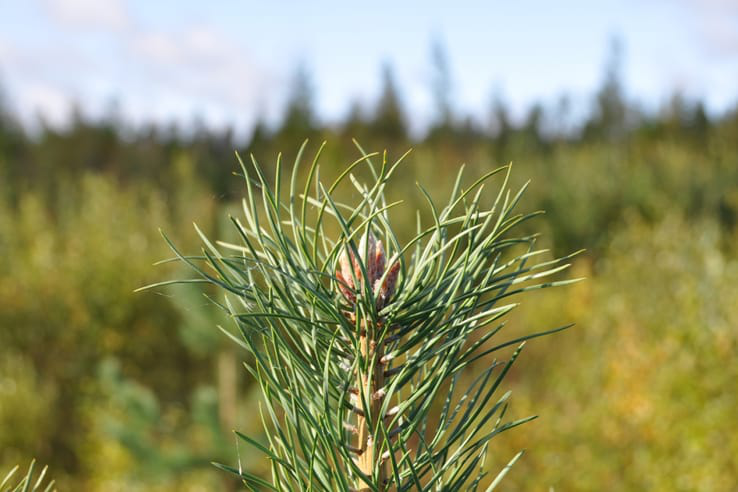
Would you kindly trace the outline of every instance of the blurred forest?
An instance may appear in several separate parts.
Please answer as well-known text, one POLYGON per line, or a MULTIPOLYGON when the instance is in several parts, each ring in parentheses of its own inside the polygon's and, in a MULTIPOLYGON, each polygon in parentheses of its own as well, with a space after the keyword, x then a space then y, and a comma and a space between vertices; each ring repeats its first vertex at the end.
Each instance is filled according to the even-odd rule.
POLYGON ((235 138, 233 130, 213 131, 203 126, 131 127, 115 111, 94 120, 77 111, 67 128, 53 128, 41 120, 37 132, 24 128, 9 108, 9 93, 0 102, 0 471, 35 458, 48 465, 61 490, 235 490, 238 485, 211 466, 209 461, 242 462, 256 470, 265 466, 236 445, 231 429, 258 434, 257 395, 240 362, 243 356, 214 326, 228 322, 195 288, 181 287, 134 294, 136 287, 186 274, 173 265, 153 267, 154 262, 171 256, 157 229, 164 230, 184 251, 200 251, 192 220, 210 236, 228 239, 227 212, 237 209, 244 191, 233 150, 253 155, 269 170, 280 151, 289 163, 305 138, 312 153, 326 139, 320 174, 330 178, 359 156, 353 137, 369 152, 387 149, 392 158, 414 148, 390 192, 422 207, 421 197, 409 192, 417 180, 437 195, 446 194, 461 163, 469 180, 512 160, 518 184, 533 179, 521 207, 547 213, 531 225, 557 255, 588 248, 575 262, 573 275, 590 278, 572 287, 543 291, 525 299, 513 316, 509 336, 577 321, 574 329, 530 343, 507 385, 513 392, 511 412, 517 417, 533 413, 542 417, 493 441, 488 467, 497 471, 522 447, 528 452, 505 479, 506 490, 733 490, 738 480, 738 362, 738 236, 738 109, 710 116, 701 102, 677 93, 658 110, 646 111, 626 98, 615 55, 606 63, 601 85, 586 116, 573 118, 569 98, 532 106, 524 118, 513 118, 505 100, 494 99, 485 122, 458 113, 450 98, 453 82, 442 48, 433 50, 435 120, 422 136, 411 134, 401 92, 388 65, 382 69, 383 91, 372 106, 350 105, 344 120, 327 124, 320 119, 313 104, 315 89, 305 68, 296 71, 290 97, 278 125, 257 124, 246 142, 235 138))

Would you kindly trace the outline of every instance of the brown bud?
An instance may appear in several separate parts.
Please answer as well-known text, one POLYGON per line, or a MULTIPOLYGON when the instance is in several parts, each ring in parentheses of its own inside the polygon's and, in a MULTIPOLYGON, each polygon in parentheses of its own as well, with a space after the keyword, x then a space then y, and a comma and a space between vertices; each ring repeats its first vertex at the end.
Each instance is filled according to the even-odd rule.
MULTIPOLYGON (((385 275, 386 261, 385 250, 381 240, 377 240, 372 232, 368 232, 362 239, 358 249, 359 257, 366 271, 368 287, 372 288, 377 301, 377 308, 380 309, 386 305, 394 290, 399 269, 399 263, 393 264, 383 283, 379 281, 385 275)), ((339 259, 339 263, 336 273, 340 292, 349 303, 354 304, 356 300, 356 292, 362 290, 364 281, 361 264, 347 244, 339 259)))
POLYGON ((390 268, 384 281, 380 283, 381 278, 376 281, 374 288, 374 293, 378 310, 386 306, 393 294, 395 289, 400 267, 399 261, 396 261, 390 268))

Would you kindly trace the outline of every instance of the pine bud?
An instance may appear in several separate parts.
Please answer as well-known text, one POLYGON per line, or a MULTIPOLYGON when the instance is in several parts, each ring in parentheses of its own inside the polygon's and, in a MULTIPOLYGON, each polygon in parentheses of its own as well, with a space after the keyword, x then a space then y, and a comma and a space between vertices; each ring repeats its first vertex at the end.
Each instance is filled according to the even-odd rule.
POLYGON ((367 275, 367 282, 375 297, 378 309, 386 306, 393 293, 399 271, 399 261, 393 264, 383 282, 381 280, 385 273, 386 263, 385 249, 381 240, 377 240, 372 232, 368 232, 362 239, 358 249, 359 257, 358 261, 348 244, 339 258, 339 263, 336 273, 339 290, 347 301, 351 304, 355 304, 357 292, 363 290, 364 280, 360 260, 363 264, 367 275))

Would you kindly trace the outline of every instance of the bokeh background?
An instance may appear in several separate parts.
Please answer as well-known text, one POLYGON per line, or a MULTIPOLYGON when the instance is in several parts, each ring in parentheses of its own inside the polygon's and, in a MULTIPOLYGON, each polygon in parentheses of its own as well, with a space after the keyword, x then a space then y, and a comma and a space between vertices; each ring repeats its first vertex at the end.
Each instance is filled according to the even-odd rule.
POLYGON ((440 197, 463 162, 470 177, 513 160, 516 183, 533 180, 521 208, 548 212, 532 226, 556 255, 587 248, 571 267, 585 282, 528 296, 512 318, 511 334, 577 322, 570 331, 530 343, 507 385, 513 392, 512 414, 542 417, 495 440, 488 464, 496 471, 521 447, 528 452, 506 479, 505 490, 597 490, 730 491, 738 487, 738 105, 738 7, 731 0, 506 2, 337 2, 221 2, 117 0, 0 0, 0 471, 35 458, 49 465, 62 490, 235 490, 237 485, 208 464, 215 461, 264 467, 235 442, 231 429, 258 434, 256 392, 241 365, 243 356, 214 327, 228 321, 196 290, 183 287, 133 294, 136 287, 185 274, 175 266, 151 266, 170 255, 157 229, 164 229, 184 251, 199 251, 193 220, 211 236, 228 239, 226 219, 244 192, 233 152, 252 153, 270 170, 280 150, 289 162, 306 137, 311 151, 327 139, 320 172, 331 177, 359 155, 350 139, 394 157, 414 148, 393 191, 411 205, 422 202, 409 191, 418 180, 440 197))

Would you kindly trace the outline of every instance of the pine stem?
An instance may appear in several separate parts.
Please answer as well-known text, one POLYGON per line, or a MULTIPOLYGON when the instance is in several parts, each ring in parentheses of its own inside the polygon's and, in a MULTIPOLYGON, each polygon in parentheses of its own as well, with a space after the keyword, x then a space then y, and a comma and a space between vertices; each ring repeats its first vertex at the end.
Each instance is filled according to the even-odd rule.
MULTIPOLYGON (((367 396, 369 408, 365 410, 365 416, 357 415, 357 424, 358 434, 356 447, 360 452, 357 460, 357 464, 361 471, 368 476, 372 478, 376 462, 382 461, 382 447, 383 443, 381 433, 377 436, 377 440, 373 442, 373 432, 369 425, 376 424, 382 404, 383 398, 376 393, 384 386, 384 369, 380 361, 382 357, 382 344, 377 344, 372 337, 372 330, 367 330, 360 336, 360 345, 361 355, 366 365, 365 373, 359 369, 357 375, 357 385, 361 394, 367 396)), ((384 492, 387 473, 387 465, 382 462, 379 466, 379 471, 376 484, 380 492, 384 492)), ((371 490, 368 483, 360 480, 359 492, 367 492, 371 490)), ((361 407, 360 401, 357 406, 361 407)))

